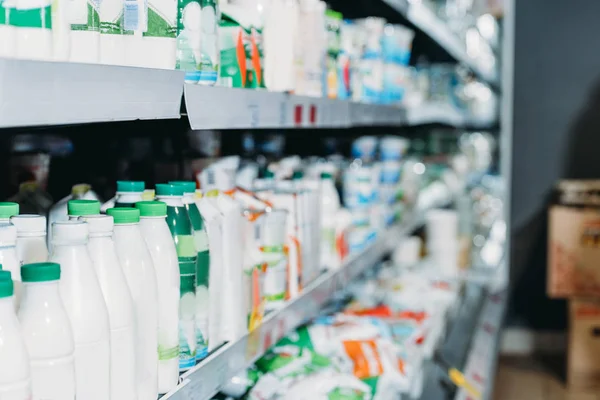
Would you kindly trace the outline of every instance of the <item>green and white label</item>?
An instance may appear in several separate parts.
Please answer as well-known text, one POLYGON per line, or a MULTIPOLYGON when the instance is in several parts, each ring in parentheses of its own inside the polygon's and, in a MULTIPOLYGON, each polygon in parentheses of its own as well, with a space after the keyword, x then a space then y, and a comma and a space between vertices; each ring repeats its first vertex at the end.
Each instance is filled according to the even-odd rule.
MULTIPOLYGON (((112 34, 121 35, 124 33, 123 26, 124 9, 122 1, 108 0, 104 0, 102 3, 100 13, 100 34, 112 34)), ((121 207, 123 203, 117 203, 114 207, 121 207)))
POLYGON ((88 31, 99 32, 100 28, 100 21, 99 14, 100 0, 76 0, 71 2, 70 6, 71 16, 71 30, 76 31, 88 31))
MULTIPOLYGON (((23 9, 12 8, 10 14, 10 25, 18 27, 31 28, 52 29, 51 6, 47 5, 46 7, 23 9)), ((5 11, 5 9, 0 8, 0 11, 5 11)))
POLYGON ((188 369, 194 366, 196 361, 196 335, 195 312, 196 303, 195 298, 195 258, 179 257, 180 269, 180 296, 179 319, 179 369, 183 371, 188 369))
POLYGON ((216 83, 218 77, 219 59, 219 53, 217 32, 218 28, 218 6, 215 0, 201 0, 201 56, 199 68, 200 71, 199 82, 205 84, 211 85, 216 83))
POLYGON ((147 29, 142 36, 149 37, 176 38, 177 28, 176 24, 177 16, 177 0, 148 0, 147 23, 147 29))
POLYGON ((201 9, 200 0, 178 0, 177 31, 177 51, 176 68, 182 70, 186 71, 185 78, 187 82, 198 82, 200 73, 199 68, 201 56, 201 9))
POLYGON ((263 287, 263 293, 266 304, 265 306, 267 310, 275 308, 285 300, 287 285, 287 258, 284 252, 283 246, 270 246, 268 247, 263 247, 262 252, 267 263, 266 271, 264 276, 263 287))

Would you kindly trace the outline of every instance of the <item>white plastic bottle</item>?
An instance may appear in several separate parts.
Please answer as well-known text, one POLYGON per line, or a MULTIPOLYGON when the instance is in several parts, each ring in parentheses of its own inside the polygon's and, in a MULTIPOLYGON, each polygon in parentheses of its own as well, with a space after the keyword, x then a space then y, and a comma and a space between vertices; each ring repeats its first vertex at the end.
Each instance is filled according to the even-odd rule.
POLYGON ((0 271, 0 394, 3 400, 31 400, 31 387, 29 357, 21 333, 21 329, 13 307, 13 282, 9 271, 0 271))
POLYGON ((123 17, 124 6, 125 6, 124 0, 103 0, 100 6, 100 63, 112 65, 125 65, 126 61, 126 37, 124 36, 123 17))
POLYGON ((51 0, 16 0, 16 6, 10 17, 10 23, 16 27, 17 48, 16 57, 21 59, 44 60, 52 60, 53 55, 52 50, 53 40, 52 31, 51 0))
POLYGON ((0 224, 0 265, 2 265, 2 269, 11 272, 14 283, 14 304, 15 310, 16 312, 19 308, 21 298, 22 288, 20 270, 20 264, 18 260, 16 249, 17 231, 16 227, 10 224, 0 224))
POLYGON ((336 217, 340 207, 340 202, 339 195, 334 184, 332 174, 325 172, 321 174, 321 252, 320 267, 334 268, 339 266, 336 243, 336 217))
POLYGON ((54 399, 75 400, 75 394, 75 347, 71 325, 59 293, 60 265, 55 263, 45 262, 23 265, 21 272, 24 284, 22 303, 18 316, 27 350, 30 357, 33 400, 54 399))
POLYGON ((137 208, 111 208, 106 212, 114 218, 114 239, 118 257, 122 267, 133 299, 135 318, 135 343, 136 365, 136 377, 138 400, 155 400, 158 394, 158 293, 156 273, 152 260, 141 233, 140 226, 140 214, 137 208))
POLYGON ((142 181, 117 181, 117 190, 115 200, 115 207, 135 207, 135 203, 143 200, 142 195, 145 189, 145 183, 142 181))
POLYGON ((88 63, 98 63, 99 59, 100 23, 99 12, 101 5, 101 0, 72 0, 69 8, 70 14, 71 30, 70 34, 71 42, 69 61, 73 62, 88 63))
POLYGON ((18 259, 21 265, 32 263, 44 262, 48 260, 48 251, 46 243, 46 219, 44 216, 29 214, 31 215, 21 215, 13 216, 10 221, 17 228, 17 238, 16 249, 18 259))
POLYGON ((0 0, 0 8, 2 11, 2 15, 0 15, 0 38, 3 38, 0 42, 0 58, 12 58, 16 56, 16 46, 17 42, 16 37, 16 28, 10 24, 10 18, 15 6, 15 0, 0 0))
POLYGON ((76 397, 91 400, 105 400, 110 398, 110 380, 109 365, 110 349, 109 340, 110 336, 108 314, 106 306, 92 262, 87 249, 88 237, 88 226, 86 222, 73 220, 71 221, 57 222, 53 224, 53 249, 49 260, 61 265, 60 293, 73 330, 75 345, 75 359, 76 397))
POLYGON ((114 224, 112 216, 102 215, 90 215, 79 218, 88 223, 89 233, 89 241, 87 247, 90 254, 107 307, 110 327, 110 400, 127 400, 136 398, 135 363, 135 349, 134 316, 133 301, 123 271, 119 262, 112 237, 114 224))
POLYGON ((179 267, 176 248, 166 222, 167 208, 165 203, 156 201, 143 201, 135 204, 140 211, 140 228, 146 244, 152 258, 156 272, 158 288, 158 301, 159 305, 158 314, 158 389, 161 394, 166 393, 177 385, 179 373, 179 298, 180 290, 179 267))

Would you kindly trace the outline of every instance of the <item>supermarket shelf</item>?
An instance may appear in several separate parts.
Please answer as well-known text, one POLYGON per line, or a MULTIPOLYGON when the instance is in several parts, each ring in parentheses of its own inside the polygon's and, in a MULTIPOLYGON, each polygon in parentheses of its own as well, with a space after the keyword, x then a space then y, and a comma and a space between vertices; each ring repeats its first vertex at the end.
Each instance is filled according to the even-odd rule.
POLYGON ((124 121, 142 119, 161 119, 180 118, 180 107, 184 75, 180 71, 86 64, 5 59, 0 59, 0 128, 51 125, 62 125, 95 122, 124 121))
POLYGON ((397 244, 398 238, 405 237, 423 223, 423 212, 382 234, 372 245, 356 256, 351 258, 338 270, 325 273, 305 289, 299 297, 291 301, 282 309, 268 316, 261 326, 237 341, 227 344, 182 376, 181 384, 172 392, 164 396, 161 400, 209 400, 232 377, 244 369, 261 356, 274 344, 287 334, 308 320, 317 316, 322 308, 334 293, 346 287, 348 283, 375 265, 392 249, 392 244, 397 244))
POLYGON ((353 126, 371 126, 402 125, 406 124, 406 113, 403 108, 391 106, 355 103, 341 100, 335 100, 269 92, 262 90, 253 90, 218 87, 208 87, 186 84, 184 89, 186 110, 192 129, 199 129, 298 128, 347 128, 353 126), (235 106, 235 112, 231 111, 235 106))
POLYGON ((428 6, 418 1, 406 0, 383 0, 390 6, 400 13, 409 21, 434 40, 458 61, 469 67, 475 74, 488 83, 494 86, 498 86, 498 77, 494 65, 491 66, 485 65, 476 58, 472 57, 468 54, 465 42, 458 37, 443 20, 438 17, 428 6))

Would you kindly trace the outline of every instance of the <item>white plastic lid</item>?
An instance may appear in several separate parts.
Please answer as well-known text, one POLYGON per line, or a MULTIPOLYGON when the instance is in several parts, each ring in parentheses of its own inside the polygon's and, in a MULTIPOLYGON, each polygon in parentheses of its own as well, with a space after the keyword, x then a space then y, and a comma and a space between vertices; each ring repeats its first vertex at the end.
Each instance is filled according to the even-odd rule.
POLYGON ((81 216, 78 220, 87 222, 88 226, 89 236, 103 236, 112 234, 114 227, 114 220, 112 216, 100 214, 101 215, 97 215, 81 216))
POLYGON ((19 237, 28 236, 44 236, 46 233, 46 217, 34 214, 22 214, 15 216, 11 217, 10 221, 17 229, 17 234, 19 237))
POLYGON ((67 221, 60 221, 53 223, 52 227, 53 231, 52 242, 54 244, 78 244, 87 242, 89 233, 88 230, 88 225, 86 222, 78 220, 71 220, 67 221))
POLYGON ((0 246, 13 246, 16 244, 17 234, 17 229, 14 225, 10 224, 0 224, 0 246))

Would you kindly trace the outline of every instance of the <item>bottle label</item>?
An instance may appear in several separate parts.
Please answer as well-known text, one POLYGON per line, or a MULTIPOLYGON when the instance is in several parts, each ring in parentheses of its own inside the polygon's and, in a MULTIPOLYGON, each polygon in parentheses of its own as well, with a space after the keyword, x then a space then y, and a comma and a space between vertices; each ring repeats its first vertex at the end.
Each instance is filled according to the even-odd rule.
MULTIPOLYGON (((135 31, 139 30, 140 22, 140 11, 139 2, 136 0, 125 0, 123 8, 123 29, 128 33, 132 33, 135 31)), ((117 203, 114 207, 130 207, 133 205, 127 205, 130 203, 117 203)))
MULTIPOLYGON (((123 35, 124 6, 123 8, 120 2, 106 1, 103 5, 100 16, 100 34, 110 34, 123 35)), ((123 203, 116 203, 114 207, 124 207, 123 203)), ((128 207, 133 207, 133 205, 129 205, 128 207)))
POLYGON ((201 9, 199 0, 178 0, 177 33, 177 51, 176 68, 182 70, 186 71, 185 80, 188 82, 197 83, 199 78, 199 73, 201 37, 200 24, 201 26, 201 9))
POLYGON ((263 284, 263 295, 266 309, 271 310, 275 308, 285 300, 287 289, 287 259, 283 246, 263 246, 261 250, 267 263, 263 284))
POLYGON ((78 1, 76 0, 71 2, 70 8, 71 14, 71 30, 76 31, 86 31, 99 32, 100 28, 100 24, 99 11, 100 1, 98 0, 78 1))
POLYGON ((147 28, 144 32, 144 36, 151 37, 158 37, 175 39, 177 31, 176 21, 177 17, 177 4, 176 0, 149 0, 147 8, 147 28))
MULTIPOLYGON (((11 10, 10 17, 10 25, 18 27, 33 28, 50 29, 52 28, 51 7, 50 5, 41 8, 19 9, 15 8, 11 10)), ((0 8, 0 11, 5 11, 4 9, 0 8)))
POLYGON ((201 28, 202 32, 201 37, 201 54, 199 83, 210 85, 215 85, 218 77, 219 59, 219 55, 217 31, 218 27, 218 16, 217 3, 213 0, 201 0, 201 6, 202 12, 201 21, 202 19, 201 28))
POLYGON ((179 366, 180 370, 185 370, 194 366, 196 359, 196 334, 195 311, 196 307, 195 290, 195 273, 187 274, 181 273, 180 278, 180 300, 179 323, 179 366))
POLYGON ((209 250, 197 252, 196 275, 196 318, 197 352, 196 359, 200 360, 206 357, 208 353, 208 324, 209 302, 209 277, 210 259, 209 250))

